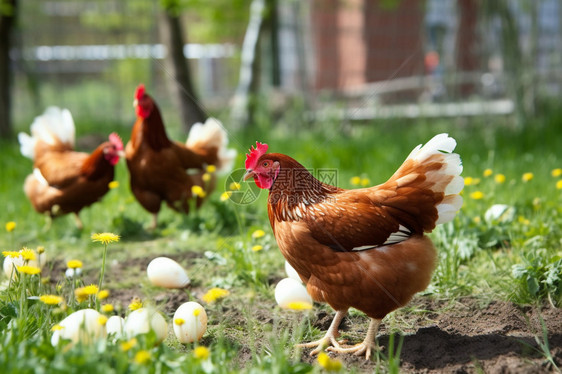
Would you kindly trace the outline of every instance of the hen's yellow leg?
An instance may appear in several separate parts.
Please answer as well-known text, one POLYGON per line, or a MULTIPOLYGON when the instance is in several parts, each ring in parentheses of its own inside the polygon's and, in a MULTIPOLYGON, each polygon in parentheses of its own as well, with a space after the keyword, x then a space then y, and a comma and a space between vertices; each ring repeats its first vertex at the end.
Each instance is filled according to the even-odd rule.
POLYGON ((381 323, 380 319, 371 318, 368 330, 365 338, 363 342, 353 346, 349 347, 344 347, 338 346, 330 347, 326 350, 338 353, 352 353, 356 355, 360 355, 365 354, 365 358, 369 360, 372 350, 376 349, 376 345, 375 338, 379 327, 381 323))
POLYGON ((343 311, 337 311, 331 324, 324 337, 316 341, 311 342, 307 343, 298 344, 297 347, 311 348, 314 347, 316 348, 310 352, 311 356, 315 355, 322 351, 326 346, 330 346, 341 349, 340 343, 336 339, 339 335, 338 329, 340 324, 343 319, 347 314, 347 310, 343 311))

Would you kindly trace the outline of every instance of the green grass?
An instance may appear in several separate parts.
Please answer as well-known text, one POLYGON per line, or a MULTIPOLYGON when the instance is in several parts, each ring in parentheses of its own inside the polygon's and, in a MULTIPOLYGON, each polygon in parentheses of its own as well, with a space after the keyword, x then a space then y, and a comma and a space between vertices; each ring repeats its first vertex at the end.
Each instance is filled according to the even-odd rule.
MULTIPOLYGON (((75 258, 84 261, 83 283, 98 283, 103 246, 91 242, 90 235, 96 232, 112 232, 121 236, 121 241, 109 245, 104 285, 113 293, 109 300, 123 316, 130 300, 112 297, 133 288, 147 303, 161 308, 167 298, 178 297, 180 290, 164 293, 146 280, 145 269, 137 265, 160 255, 173 256, 186 268, 192 281, 189 298, 200 302, 201 295, 211 287, 227 288, 231 294, 215 304, 204 305, 209 316, 209 329, 200 344, 210 347, 210 357, 205 360, 194 358, 191 345, 182 346, 171 336, 162 344, 154 346, 147 337, 126 353, 120 349, 123 340, 105 340, 93 345, 79 345, 71 349, 50 346, 51 326, 71 311, 53 308, 31 299, 21 298, 23 284, 17 283, 0 291, 0 365, 8 372, 36 372, 38 367, 55 372, 126 372, 130 370, 145 372, 277 372, 289 373, 320 372, 319 364, 303 362, 293 344, 320 336, 320 331, 310 324, 311 312, 285 312, 274 307, 273 286, 283 275, 283 261, 269 227, 265 191, 252 204, 240 205, 218 200, 224 188, 224 176, 219 182, 217 190, 197 215, 182 216, 162 207, 159 228, 153 232, 144 231, 151 218, 134 199, 129 189, 127 171, 123 162, 117 166, 116 177, 121 186, 105 195, 102 201, 82 211, 83 231, 76 230, 72 216, 57 218, 48 229, 46 217, 35 213, 22 190, 23 181, 32 168, 31 161, 20 156, 17 144, 4 141, 0 143, 0 196, 4 205, 0 223, 0 250, 45 247, 53 281, 40 283, 37 276, 30 276, 26 296, 61 292, 69 302, 72 297, 68 282, 62 275, 65 261, 75 258), (148 364, 135 363, 135 354, 140 350, 148 350, 151 357, 148 364), (9 234, 3 227, 9 221, 16 221, 16 228, 9 234), (257 229, 264 229, 266 236, 254 240, 251 235, 257 229), (254 253, 250 247, 262 244, 263 250, 254 253)), ((376 184, 385 181, 401 163, 413 147, 439 132, 449 132, 458 142, 457 151, 463 159, 465 177, 478 178, 480 182, 464 187, 465 204, 454 221, 435 230, 432 236, 439 250, 439 266, 425 296, 452 299, 469 295, 486 300, 512 300, 521 304, 547 302, 560 307, 562 303, 562 246, 559 235, 562 224, 562 190, 555 186, 562 177, 552 177, 551 170, 561 167, 562 118, 553 116, 547 120, 537 120, 523 129, 513 129, 498 119, 457 123, 447 121, 357 124, 344 132, 337 121, 309 124, 291 113, 274 124, 265 118, 251 131, 231 135, 231 145, 239 150, 236 166, 243 167, 243 153, 257 140, 268 143, 270 151, 289 154, 307 167, 336 169, 339 187, 351 188, 351 177, 361 176, 376 184), (492 204, 508 204, 514 211, 512 219, 487 220, 484 215, 492 204), (494 176, 499 173, 506 175, 505 183, 495 183, 494 176), (522 174, 532 171, 534 178, 523 183, 522 174), (494 170, 492 176, 482 176, 486 168, 494 170), (482 192, 482 199, 471 198, 476 191, 482 192)), ((391 343, 395 350, 379 357, 379 371, 398 372, 401 341, 391 343)), ((105 134, 117 127, 126 142, 129 131, 116 124, 104 124, 99 133, 105 134)), ((178 127, 171 127, 171 134, 178 140, 184 137, 178 127)), ((391 319, 393 328, 400 329, 400 322, 391 319)), ((86 123, 83 128, 93 129, 94 125, 86 123)), ((170 324, 173 312, 166 316, 170 324)), ((329 307, 315 306, 329 312, 329 307)), ((79 126, 77 136, 84 135, 79 126)))

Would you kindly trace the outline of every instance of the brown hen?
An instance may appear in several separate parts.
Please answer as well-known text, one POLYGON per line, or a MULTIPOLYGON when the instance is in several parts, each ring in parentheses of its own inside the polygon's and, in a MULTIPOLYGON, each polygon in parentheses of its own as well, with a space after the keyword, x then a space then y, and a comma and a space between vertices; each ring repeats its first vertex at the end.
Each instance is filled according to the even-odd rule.
POLYGON ((146 93, 144 85, 139 85, 136 90, 134 104, 137 116, 130 139, 126 146, 125 153, 130 176, 131 189, 138 202, 149 212, 153 214, 152 228, 157 227, 157 216, 163 202, 176 211, 188 213, 190 208, 190 201, 195 198, 197 208, 201 205, 206 195, 213 191, 215 183, 215 173, 209 173, 210 180, 204 180, 204 175, 211 164, 218 172, 230 170, 236 151, 225 149, 228 143, 227 134, 218 120, 210 118, 203 124, 194 124, 185 144, 170 140, 167 135, 159 108, 151 96, 146 93), (192 189, 195 185, 200 187, 198 196, 194 196, 192 189))
POLYGON ((24 183, 24 190, 36 211, 54 217, 68 213, 74 213, 78 228, 82 228, 82 223, 78 215, 82 208, 89 206, 105 195, 109 189, 109 183, 114 179, 114 168, 123 152, 123 143, 116 133, 109 134, 109 140, 101 144, 90 154, 74 151, 75 126, 70 112, 66 109, 62 110, 56 107, 50 107, 41 116, 37 116, 31 126, 31 136, 25 133, 20 133, 18 137, 21 147, 21 153, 34 161, 34 171, 26 179, 24 183))
POLYGON ((462 198, 458 195, 464 184, 461 175, 462 167, 460 157, 453 152, 457 142, 446 134, 440 134, 431 139, 424 147, 420 145, 413 150, 402 165, 386 183, 368 188, 346 190, 320 182, 305 167, 286 155, 274 153, 267 154, 267 145, 258 143, 247 156, 245 179, 253 177, 259 188, 269 189, 268 208, 269 219, 281 252, 306 285, 309 293, 315 301, 328 303, 337 313, 325 336, 318 341, 301 345, 305 347, 316 347, 310 354, 316 354, 328 344, 329 350, 341 353, 365 354, 368 360, 375 345, 374 340, 381 320, 390 312, 407 304, 414 294, 425 289, 428 285, 436 265, 436 249, 425 233, 432 231, 437 224, 451 221, 462 205, 462 198), (339 325, 351 306, 370 316, 371 320, 364 342, 354 346, 343 346, 337 341, 339 325))

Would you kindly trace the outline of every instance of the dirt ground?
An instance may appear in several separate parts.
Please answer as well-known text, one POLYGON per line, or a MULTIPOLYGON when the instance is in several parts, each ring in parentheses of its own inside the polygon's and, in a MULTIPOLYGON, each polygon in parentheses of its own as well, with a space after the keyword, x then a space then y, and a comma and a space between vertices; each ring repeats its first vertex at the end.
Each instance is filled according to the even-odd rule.
MULTIPOLYGON (((558 367, 562 367, 562 312, 549 306, 537 307, 520 307, 507 301, 494 301, 487 303, 475 298, 466 298, 452 302, 444 300, 438 301, 430 297, 418 296, 410 304, 396 315, 394 325, 405 333, 401 355, 401 372, 408 373, 546 373, 557 371, 543 356, 536 340, 542 341, 541 317, 548 331, 548 342, 554 361, 558 367)), ((368 318, 362 315, 354 315, 345 319, 340 327, 342 337, 358 344, 364 338, 368 325, 368 318)), ((145 272, 149 258, 131 258, 125 264, 114 264, 108 273, 107 285, 133 273, 145 272)), ((151 298, 170 317, 177 307, 189 299, 187 292, 177 291, 161 291, 151 298)), ((121 290, 113 290, 109 301, 124 309, 134 297, 144 298, 143 289, 137 285, 121 290)), ((341 360, 347 368, 354 368, 361 372, 373 372, 376 366, 376 360, 367 361, 362 357, 330 354, 341 360)), ((310 316, 312 325, 323 331, 327 330, 333 315, 322 310, 310 316)), ((389 332, 386 319, 381 326, 377 339, 384 356, 388 353, 389 332)), ((229 323, 244 325, 245 321, 235 306, 223 310, 223 318, 229 318, 229 323)), ((257 311, 255 318, 262 323, 273 323, 271 310, 276 307, 272 304, 257 311)), ((240 353, 240 365, 251 358, 248 347, 242 347, 240 353)), ((189 290, 192 296, 200 297, 204 291, 196 286, 189 290)), ((302 361, 313 363, 315 359, 308 356, 309 350, 302 352, 302 361)), ((65 264, 57 264, 56 268, 62 268, 65 264)))
MULTIPOLYGON (((539 314, 544 321, 549 332, 548 341, 553 359, 560 368, 562 364, 562 314, 559 310, 548 307, 540 310, 529 307, 520 308, 510 302, 496 301, 481 306, 476 299, 468 298, 455 303, 444 310, 441 304, 419 297, 413 302, 428 310, 437 311, 432 315, 433 323, 419 322, 425 325, 405 335, 400 359, 402 372, 407 373, 547 373, 556 371, 540 352, 535 337, 543 338, 539 314)), ((372 371, 375 364, 358 357, 338 356, 349 367, 356 367, 362 371, 372 371)), ((379 346, 383 346, 383 354, 387 353, 388 333, 382 325, 378 337, 379 346)), ((353 331, 354 335, 359 332, 357 342, 361 342, 369 322, 364 318, 362 330, 353 331)), ((415 316, 407 324, 416 324, 415 316)), ((350 323, 344 321, 343 332, 350 323)))

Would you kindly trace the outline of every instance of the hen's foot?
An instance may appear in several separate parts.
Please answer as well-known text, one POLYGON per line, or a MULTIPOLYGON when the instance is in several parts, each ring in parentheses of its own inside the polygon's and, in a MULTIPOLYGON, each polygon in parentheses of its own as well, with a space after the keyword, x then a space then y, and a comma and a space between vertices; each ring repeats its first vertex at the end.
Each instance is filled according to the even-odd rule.
POLYGON ((296 347, 303 348, 315 348, 310 352, 310 356, 313 356, 319 353, 327 347, 328 349, 333 348, 342 349, 340 345, 345 343, 345 341, 337 341, 335 336, 329 336, 328 334, 322 338, 313 342, 297 344, 296 347))
POLYGON ((372 318, 365 338, 363 342, 359 344, 353 346, 347 347, 330 347, 326 350, 333 352, 340 353, 349 353, 357 355, 361 355, 365 354, 366 360, 369 360, 371 356, 371 352, 374 350, 380 350, 380 349, 375 342, 376 333, 377 333, 381 320, 372 318))
POLYGON ((310 356, 313 356, 317 354, 322 351, 325 347, 332 346, 337 348, 341 348, 341 344, 345 342, 338 342, 336 339, 339 335, 338 329, 341 322, 347 313, 347 310, 343 311, 336 311, 336 314, 329 328, 324 337, 318 340, 308 343, 298 344, 295 346, 302 348, 316 348, 310 352, 310 356))
POLYGON ((372 342, 363 342, 352 346, 328 347, 326 350, 331 352, 347 354, 353 354, 357 356, 361 356, 361 355, 365 354, 365 360, 369 360, 373 351, 377 351, 382 349, 376 343, 372 342))

